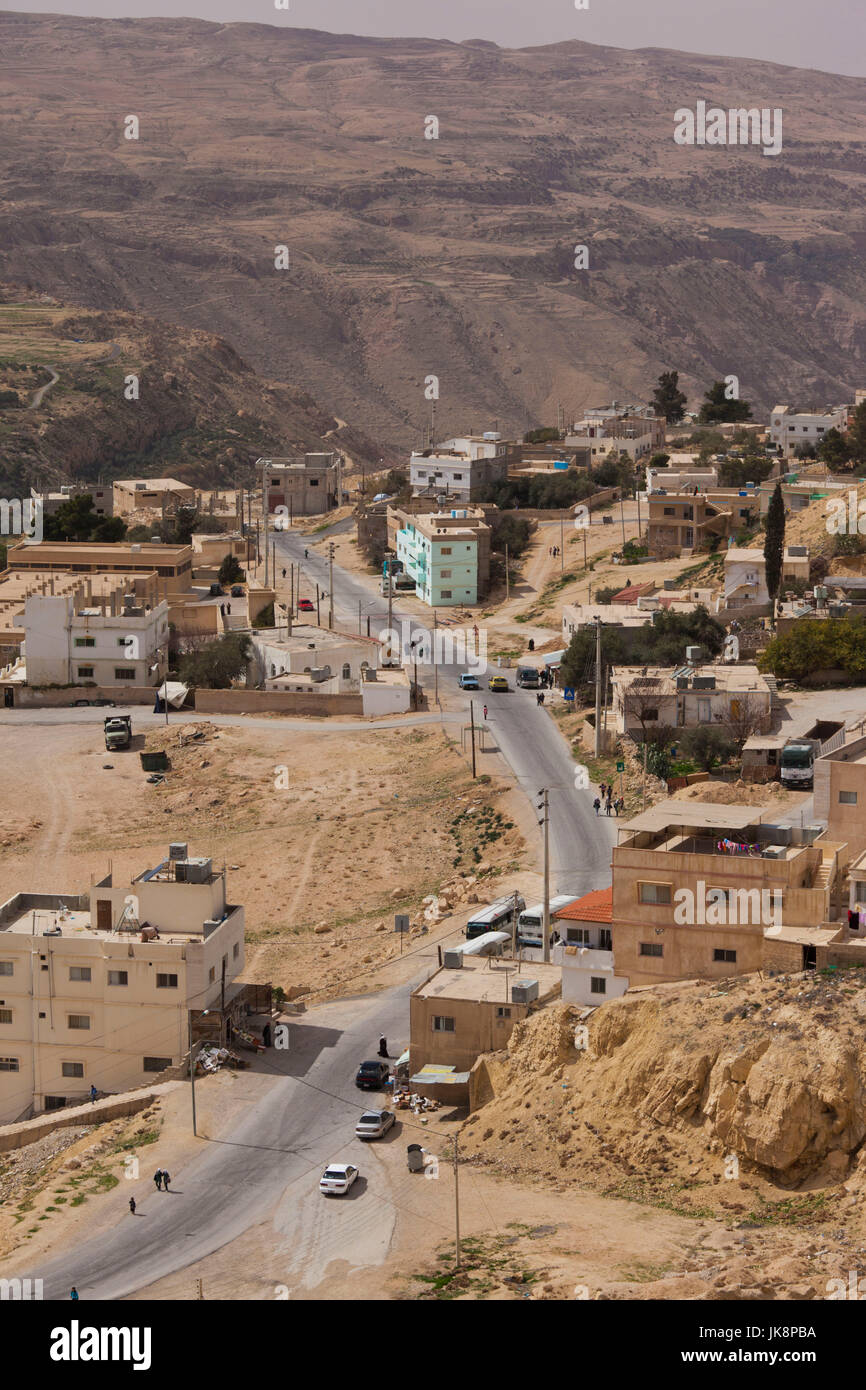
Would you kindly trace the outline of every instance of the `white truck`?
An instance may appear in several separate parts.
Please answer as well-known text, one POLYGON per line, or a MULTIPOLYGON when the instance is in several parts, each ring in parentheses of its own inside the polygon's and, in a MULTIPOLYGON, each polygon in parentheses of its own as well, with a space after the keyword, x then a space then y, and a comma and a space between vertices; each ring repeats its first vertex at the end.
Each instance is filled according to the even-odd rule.
POLYGON ((820 720, 803 735, 792 737, 782 748, 780 762, 780 779, 783 784, 795 790, 809 790, 813 787, 815 759, 840 747, 845 741, 845 722, 820 720))
POLYGON ((104 718, 104 734, 106 751, 115 751, 130 748, 132 736, 131 716, 127 715, 114 715, 104 718))

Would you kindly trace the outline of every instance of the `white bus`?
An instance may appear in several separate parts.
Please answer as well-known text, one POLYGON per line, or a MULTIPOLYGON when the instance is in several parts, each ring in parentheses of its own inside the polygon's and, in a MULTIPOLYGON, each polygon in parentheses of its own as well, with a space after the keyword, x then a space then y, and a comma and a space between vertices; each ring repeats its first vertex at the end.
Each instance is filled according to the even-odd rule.
POLYGON ((520 914, 525 908, 525 901, 521 895, 509 894, 477 912, 466 924, 465 935, 470 940, 490 932, 505 932, 512 935, 515 913, 520 914))
MULTIPOLYGON (((543 927, 544 905, 542 901, 521 912, 518 921, 518 947, 543 947, 543 927)), ((553 918, 555 912, 577 900, 575 895, 558 895, 549 900, 549 916, 551 924, 551 943, 554 935, 553 918)))

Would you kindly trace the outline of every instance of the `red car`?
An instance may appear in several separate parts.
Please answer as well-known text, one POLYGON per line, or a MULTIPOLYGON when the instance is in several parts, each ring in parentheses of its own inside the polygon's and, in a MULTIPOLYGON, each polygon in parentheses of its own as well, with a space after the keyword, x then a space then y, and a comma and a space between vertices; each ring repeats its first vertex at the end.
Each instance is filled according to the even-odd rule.
POLYGON ((298 610, 304 612, 310 612, 315 611, 313 602, 308 599, 300 599, 298 602, 298 610))

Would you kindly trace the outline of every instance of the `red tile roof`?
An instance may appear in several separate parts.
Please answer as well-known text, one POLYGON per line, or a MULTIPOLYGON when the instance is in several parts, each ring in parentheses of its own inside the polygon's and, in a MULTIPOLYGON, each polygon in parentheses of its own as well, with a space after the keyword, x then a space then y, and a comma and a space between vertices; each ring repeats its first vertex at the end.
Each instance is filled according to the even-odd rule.
POLYGON ((612 886, 605 889, 592 891, 573 903, 566 906, 554 914, 555 920, 601 922, 611 923, 612 919, 612 886))
POLYGON ((656 585, 651 580, 640 584, 627 586, 612 596, 610 603, 629 604, 636 603, 638 598, 650 594, 655 591, 656 585))

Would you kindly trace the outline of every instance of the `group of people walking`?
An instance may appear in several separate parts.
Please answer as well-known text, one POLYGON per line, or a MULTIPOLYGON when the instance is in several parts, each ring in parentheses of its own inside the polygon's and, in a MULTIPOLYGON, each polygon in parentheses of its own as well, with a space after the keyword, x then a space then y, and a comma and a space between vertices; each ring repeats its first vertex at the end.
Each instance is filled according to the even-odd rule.
POLYGON ((593 804, 596 815, 598 816, 603 806, 606 813, 609 817, 612 813, 618 817, 625 805, 623 797, 615 798, 613 794, 613 786, 602 782, 600 786, 600 796, 596 797, 593 804))
POLYGON ((550 557, 555 558, 560 554, 560 547, 556 546, 550 546, 548 552, 550 557))
MULTIPOLYGON (((158 1191, 159 1190, 169 1191, 170 1175, 168 1171, 164 1169, 158 1168, 153 1175, 153 1180, 158 1191)), ((129 1198, 129 1209, 131 1214, 135 1215, 136 1211, 136 1202, 134 1198, 129 1198)))

